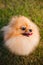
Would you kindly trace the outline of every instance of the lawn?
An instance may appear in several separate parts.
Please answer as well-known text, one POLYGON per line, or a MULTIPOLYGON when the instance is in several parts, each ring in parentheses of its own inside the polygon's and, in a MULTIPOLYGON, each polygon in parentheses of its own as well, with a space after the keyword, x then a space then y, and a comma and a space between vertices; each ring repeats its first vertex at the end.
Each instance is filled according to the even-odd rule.
POLYGON ((33 53, 28 56, 27 56, 23 57, 25 56, 20 56, 12 55, 8 50, 4 49, 3 45, 2 47, 2 41, 1 43, 2 39, 1 34, 0 35, 0 65, 43 65, 43 0, 0 0, 0 30, 3 26, 7 25, 11 16, 23 15, 27 17, 33 21, 33 22, 37 24, 40 30, 40 40, 39 44, 37 48, 33 53))

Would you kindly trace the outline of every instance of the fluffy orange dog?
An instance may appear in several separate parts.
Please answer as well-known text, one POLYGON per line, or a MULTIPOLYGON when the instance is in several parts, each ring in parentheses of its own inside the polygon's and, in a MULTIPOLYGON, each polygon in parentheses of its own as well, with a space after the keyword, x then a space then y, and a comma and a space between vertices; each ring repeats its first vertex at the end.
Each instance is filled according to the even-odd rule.
POLYGON ((4 32, 4 36, 5 44, 4 44, 8 49, 10 51, 14 54, 21 55, 27 55, 31 53, 37 46, 39 42, 40 36, 39 35, 39 31, 37 26, 27 18, 23 16, 19 16, 17 17, 12 17, 11 21, 10 22, 7 26, 3 27, 2 29, 4 32))

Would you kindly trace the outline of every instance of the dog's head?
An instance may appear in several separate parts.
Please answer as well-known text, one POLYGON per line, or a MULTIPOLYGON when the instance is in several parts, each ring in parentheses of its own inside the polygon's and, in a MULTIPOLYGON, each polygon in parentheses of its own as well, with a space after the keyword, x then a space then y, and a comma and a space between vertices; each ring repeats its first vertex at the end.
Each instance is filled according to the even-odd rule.
POLYGON ((8 25, 9 26, 5 26, 4 29, 4 36, 5 44, 12 52, 17 54, 20 55, 24 55, 28 54, 32 51, 34 50, 34 49, 37 45, 39 41, 39 30, 37 26, 27 18, 23 16, 18 16, 20 17, 15 17, 11 18, 11 20, 8 25))
POLYGON ((19 16, 21 17, 13 17, 10 22, 9 24, 9 28, 12 28, 8 31, 9 33, 7 37, 9 37, 6 39, 17 36, 21 36, 30 37, 37 33, 37 26, 31 22, 30 21, 30 20, 23 16, 19 16))

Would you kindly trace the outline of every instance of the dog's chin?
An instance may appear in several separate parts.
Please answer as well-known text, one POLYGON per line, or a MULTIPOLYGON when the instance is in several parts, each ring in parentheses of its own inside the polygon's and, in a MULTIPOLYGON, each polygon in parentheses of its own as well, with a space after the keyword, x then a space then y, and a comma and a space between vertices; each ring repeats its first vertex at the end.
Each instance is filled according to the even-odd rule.
POLYGON ((39 36, 35 35, 37 36, 34 35, 30 37, 22 36, 20 36, 11 38, 5 42, 5 45, 9 50, 10 51, 14 54, 19 55, 27 55, 31 53, 35 48, 36 47, 37 47, 39 40, 39 36))

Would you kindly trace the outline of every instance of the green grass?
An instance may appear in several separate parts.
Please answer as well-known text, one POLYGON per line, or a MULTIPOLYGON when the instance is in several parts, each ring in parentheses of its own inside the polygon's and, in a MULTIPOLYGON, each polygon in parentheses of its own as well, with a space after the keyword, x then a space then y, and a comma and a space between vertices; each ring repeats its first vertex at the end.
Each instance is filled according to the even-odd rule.
MULTIPOLYGON (((23 15, 29 18, 35 23, 39 26, 40 32, 40 38, 41 36, 40 42, 38 47, 31 55, 26 57, 18 56, 12 56, 9 52, 8 56, 6 53, 8 52, 3 51, 2 57, 0 62, 1 64, 0 65, 43 65, 43 0, 0 0, 0 28, 4 27, 3 26, 8 24, 10 17, 14 15, 15 16, 19 15, 23 15), (6 55, 4 55, 5 52, 6 55), (10 55, 10 59, 9 57, 10 55), (9 59, 8 60, 8 58, 9 58, 9 59), (7 59, 7 60, 6 61, 6 59, 7 59)), ((1 54, 0 52, 0 56, 1 58, 1 54)), ((1 52, 3 49, 2 47, 1 52)))

